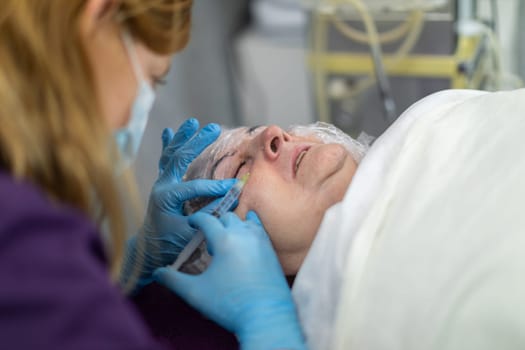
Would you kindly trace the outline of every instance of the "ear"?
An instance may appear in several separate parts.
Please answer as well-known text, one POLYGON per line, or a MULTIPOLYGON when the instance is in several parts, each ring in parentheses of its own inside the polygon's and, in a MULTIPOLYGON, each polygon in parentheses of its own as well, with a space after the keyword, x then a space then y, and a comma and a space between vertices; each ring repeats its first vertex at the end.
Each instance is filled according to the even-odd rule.
POLYGON ((84 7, 82 10, 80 21, 80 32, 85 38, 93 35, 104 25, 109 23, 114 20, 114 17, 118 8, 119 1, 115 0, 86 0, 84 7))

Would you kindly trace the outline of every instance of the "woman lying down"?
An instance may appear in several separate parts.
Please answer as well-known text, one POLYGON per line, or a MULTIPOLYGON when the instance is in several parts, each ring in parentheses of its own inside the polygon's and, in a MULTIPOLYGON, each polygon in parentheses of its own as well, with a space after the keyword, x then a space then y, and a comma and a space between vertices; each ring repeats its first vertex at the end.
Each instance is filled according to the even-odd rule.
MULTIPOLYGON (((275 126, 225 130, 219 139, 190 165, 186 178, 232 178, 251 173, 234 212, 243 218, 250 209, 256 211, 271 239, 285 273, 296 277, 293 289, 304 331, 312 349, 523 349, 525 344, 525 166, 522 141, 525 134, 525 90, 495 93, 460 90, 435 93, 413 105, 369 148, 326 123, 283 130, 275 126)), ((199 262, 193 261, 185 266, 186 271, 200 270, 199 262)), ((189 212, 206 204, 193 202, 188 205, 189 212)))

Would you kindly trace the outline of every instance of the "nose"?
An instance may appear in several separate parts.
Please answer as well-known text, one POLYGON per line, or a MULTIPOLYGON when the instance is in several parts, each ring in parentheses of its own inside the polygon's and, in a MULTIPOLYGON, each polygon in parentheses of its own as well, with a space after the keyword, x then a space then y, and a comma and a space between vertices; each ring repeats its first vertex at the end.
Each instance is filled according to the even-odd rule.
POLYGON ((262 133, 263 151, 266 157, 272 160, 278 158, 281 151, 283 147, 285 142, 289 141, 289 135, 283 131, 280 127, 273 125, 266 128, 262 133))

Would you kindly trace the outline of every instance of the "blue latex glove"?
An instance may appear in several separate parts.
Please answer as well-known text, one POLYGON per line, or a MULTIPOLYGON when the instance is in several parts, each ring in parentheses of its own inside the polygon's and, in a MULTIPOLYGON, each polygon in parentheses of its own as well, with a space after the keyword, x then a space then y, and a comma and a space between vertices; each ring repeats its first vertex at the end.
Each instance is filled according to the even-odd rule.
POLYGON ((188 275, 167 267, 156 270, 153 276, 157 281, 179 295, 195 308, 225 328, 235 333, 243 349, 306 349, 300 328, 290 290, 268 236, 254 212, 247 214, 247 220, 243 221, 233 213, 227 213, 219 219, 205 213, 198 213, 190 216, 190 224, 201 230, 205 235, 210 253, 213 257, 210 266, 201 275, 188 275))
POLYGON ((146 216, 142 227, 137 234, 128 240, 120 282, 123 289, 127 292, 135 292, 152 281, 152 272, 157 268, 171 264, 196 232, 188 223, 188 217, 183 214, 183 203, 187 200, 197 197, 212 197, 223 196, 237 180, 232 179, 219 181, 209 180, 196 180, 183 182, 182 178, 190 163, 211 143, 220 135, 220 127, 215 124, 210 124, 203 128, 197 133, 199 127, 198 120, 190 119, 183 123, 175 135, 170 129, 164 130, 162 137, 163 148, 159 163, 159 175, 150 194, 146 216))

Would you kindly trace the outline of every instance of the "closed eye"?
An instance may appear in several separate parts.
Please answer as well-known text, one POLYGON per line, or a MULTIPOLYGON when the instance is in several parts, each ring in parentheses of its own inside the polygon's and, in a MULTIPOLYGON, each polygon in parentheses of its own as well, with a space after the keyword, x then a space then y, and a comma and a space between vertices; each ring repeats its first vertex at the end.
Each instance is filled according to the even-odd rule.
POLYGON ((242 161, 239 165, 234 175, 233 174, 233 178, 237 178, 238 175, 241 169, 246 163, 246 161, 242 161))

